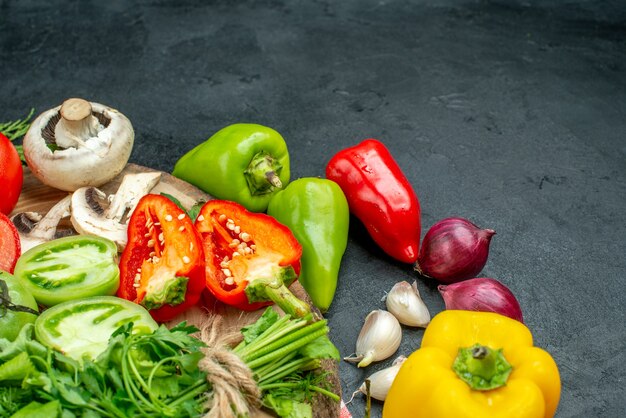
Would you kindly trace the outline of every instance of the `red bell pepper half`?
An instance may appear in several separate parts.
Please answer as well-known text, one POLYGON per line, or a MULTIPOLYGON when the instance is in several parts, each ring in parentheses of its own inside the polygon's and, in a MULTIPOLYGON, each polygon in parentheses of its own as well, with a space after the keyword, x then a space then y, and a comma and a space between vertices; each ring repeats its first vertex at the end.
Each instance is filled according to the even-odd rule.
POLYGON ((226 304, 248 311, 258 309, 274 302, 290 315, 300 317, 310 312, 310 307, 291 293, 287 287, 296 279, 300 269, 301 246, 289 229, 268 215, 249 212, 243 206, 231 201, 219 200, 211 200, 203 206, 195 223, 196 227, 202 238, 206 270, 206 286, 216 298, 226 304))
POLYGON ((421 230, 420 207, 418 199, 412 187, 389 151, 383 143, 374 139, 368 139, 355 146, 342 150, 331 159, 326 168, 326 177, 339 185, 345 194, 351 212, 362 221, 373 240, 391 257, 406 263, 413 263, 417 260, 421 230))
POLYGON ((5 272, 13 273, 15 265, 21 253, 21 248, 19 235, 17 230, 11 221, 7 216, 0 212, 0 270, 7 271, 5 272))
POLYGON ((121 256, 120 265, 121 281, 117 296, 145 306, 156 321, 162 322, 171 320, 177 315, 198 302, 205 286, 204 267, 204 257, 201 240, 189 216, 174 203, 164 196, 149 194, 140 200, 128 223, 128 243, 121 256))

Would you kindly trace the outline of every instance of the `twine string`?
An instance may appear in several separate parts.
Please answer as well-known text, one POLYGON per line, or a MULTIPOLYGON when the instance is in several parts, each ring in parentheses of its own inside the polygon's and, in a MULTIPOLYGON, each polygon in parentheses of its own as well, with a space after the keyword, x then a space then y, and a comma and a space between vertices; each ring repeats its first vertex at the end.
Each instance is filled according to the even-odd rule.
POLYGON ((250 416, 252 411, 259 409, 261 405, 261 391, 258 387, 251 370, 230 348, 241 338, 241 334, 237 332, 225 332, 221 317, 216 315, 205 319, 200 326, 200 339, 208 346, 203 349, 204 357, 199 363, 200 369, 207 373, 207 380, 211 386, 212 390, 207 400, 207 412, 204 418, 236 418, 242 416, 250 416))

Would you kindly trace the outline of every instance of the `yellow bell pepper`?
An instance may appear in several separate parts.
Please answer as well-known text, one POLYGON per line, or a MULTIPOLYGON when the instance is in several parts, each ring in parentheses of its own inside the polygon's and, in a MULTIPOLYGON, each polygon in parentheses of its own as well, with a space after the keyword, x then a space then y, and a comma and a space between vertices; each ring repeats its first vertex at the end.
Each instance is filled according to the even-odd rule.
POLYGON ((388 393, 383 409, 383 418, 448 418, 512 418, 551 417, 555 414, 560 396, 561 386, 558 368, 548 352, 533 346, 532 335, 528 328, 520 322, 495 313, 447 310, 435 316, 425 331, 421 348, 410 355, 401 368, 388 393))

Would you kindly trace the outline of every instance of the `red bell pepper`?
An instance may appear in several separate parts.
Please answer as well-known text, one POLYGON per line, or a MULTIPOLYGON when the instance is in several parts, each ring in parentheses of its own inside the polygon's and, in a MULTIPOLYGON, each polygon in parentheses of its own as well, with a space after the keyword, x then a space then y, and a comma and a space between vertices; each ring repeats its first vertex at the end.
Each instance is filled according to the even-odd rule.
POLYGON ((21 253, 21 248, 19 235, 17 230, 9 218, 0 211, 0 270, 7 271, 5 272, 13 273, 15 265, 21 253))
POLYGON ((412 187, 387 148, 379 140, 368 139, 355 146, 342 150, 331 159, 326 168, 326 177, 339 185, 346 196, 351 213, 362 221, 373 240, 391 257, 406 263, 414 263, 418 255, 421 226, 419 201, 412 187))
POLYGON ((248 311, 258 309, 274 302, 290 315, 300 317, 310 312, 310 307, 291 293, 287 287, 296 279, 300 269, 301 246, 289 229, 268 215, 250 212, 237 203, 223 200, 211 200, 203 206, 195 223, 196 227, 202 238, 206 270, 206 285, 215 298, 226 304, 248 311))
POLYGON ((204 257, 200 237, 188 215, 174 203, 164 196, 149 194, 140 200, 128 223, 128 242, 122 254, 120 262, 120 285, 117 296, 145 306, 156 321, 162 322, 170 320, 180 313, 198 302, 205 286, 204 267, 204 257))

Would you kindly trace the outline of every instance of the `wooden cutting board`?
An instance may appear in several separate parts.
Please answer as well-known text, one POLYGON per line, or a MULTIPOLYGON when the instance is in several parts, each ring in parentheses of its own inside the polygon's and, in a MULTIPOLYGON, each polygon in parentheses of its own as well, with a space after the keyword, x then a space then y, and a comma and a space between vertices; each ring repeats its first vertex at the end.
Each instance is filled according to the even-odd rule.
MULTIPOLYGON (((22 192, 13 214, 21 212, 37 212, 43 215, 55 204, 69 193, 44 185, 32 174, 29 169, 25 168, 22 192)), ((199 201, 207 201, 212 197, 190 184, 172 176, 167 173, 161 172, 160 182, 152 189, 151 193, 167 193, 178 199, 184 207, 189 208, 199 201)), ((210 311, 219 315, 223 318, 226 331, 238 331, 242 326, 252 323, 262 314, 263 310, 252 312, 245 312, 230 307, 215 300, 210 302, 210 311)), ((315 417, 324 418, 332 418, 339 417, 340 408, 339 404, 325 397, 316 397, 313 407, 315 417)), ((99 188, 107 194, 115 193, 124 175, 143 172, 156 172, 157 170, 133 164, 128 164, 119 176, 99 188)), ((323 368, 329 372, 329 382, 334 393, 341 395, 341 388, 338 373, 338 364, 333 361, 323 361, 323 368)), ((197 308, 170 322, 174 324, 184 320, 197 326, 207 312, 206 308, 197 308)), ((320 313, 312 304, 310 297, 299 283, 295 282, 290 289, 296 296, 308 303, 317 314, 321 317, 320 313)), ((255 417, 272 416, 260 411, 255 417)), ((61 225, 70 226, 69 220, 65 220, 61 225)))

